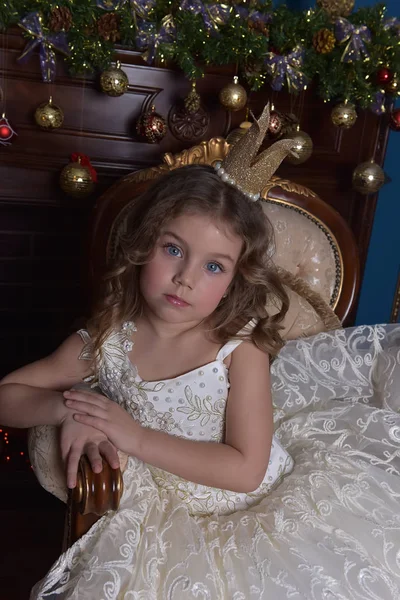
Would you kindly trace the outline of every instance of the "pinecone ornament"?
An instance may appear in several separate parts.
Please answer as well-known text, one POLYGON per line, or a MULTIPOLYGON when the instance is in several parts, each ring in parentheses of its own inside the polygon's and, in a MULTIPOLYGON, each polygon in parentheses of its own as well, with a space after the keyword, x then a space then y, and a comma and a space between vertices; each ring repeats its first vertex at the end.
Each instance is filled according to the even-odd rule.
POLYGON ((51 11, 49 22, 49 26, 50 30, 54 32, 67 31, 71 28, 73 21, 72 15, 70 9, 64 5, 60 7, 54 7, 51 11))
POLYGON ((114 13, 106 13, 100 17, 97 21, 97 28, 99 36, 105 40, 114 43, 120 38, 119 25, 119 16, 114 13))
POLYGON ((187 112, 191 113, 195 113, 199 111, 201 103, 201 99, 196 89, 196 83, 192 81, 192 88, 188 95, 184 100, 184 105, 187 112))
POLYGON ((269 37, 269 28, 267 24, 260 19, 255 19, 250 17, 248 21, 248 27, 249 29, 254 31, 254 32, 263 34, 265 37, 269 37))
POLYGON ((315 51, 322 54, 326 54, 331 52, 335 46, 335 37, 332 31, 326 28, 323 28, 313 35, 313 44, 315 51))
POLYGON ((355 0, 317 0, 317 4, 327 12, 333 22, 335 20, 339 17, 346 17, 350 15, 354 8, 355 0))

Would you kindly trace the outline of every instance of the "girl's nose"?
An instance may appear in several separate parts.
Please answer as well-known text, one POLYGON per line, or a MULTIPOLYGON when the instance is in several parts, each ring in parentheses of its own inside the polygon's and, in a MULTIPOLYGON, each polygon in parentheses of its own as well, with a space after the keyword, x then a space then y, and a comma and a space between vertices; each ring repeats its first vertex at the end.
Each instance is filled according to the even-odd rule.
POLYGON ((176 273, 173 279, 174 283, 188 288, 193 289, 195 281, 193 270, 188 269, 190 268, 185 267, 185 268, 180 269, 178 273, 176 273))

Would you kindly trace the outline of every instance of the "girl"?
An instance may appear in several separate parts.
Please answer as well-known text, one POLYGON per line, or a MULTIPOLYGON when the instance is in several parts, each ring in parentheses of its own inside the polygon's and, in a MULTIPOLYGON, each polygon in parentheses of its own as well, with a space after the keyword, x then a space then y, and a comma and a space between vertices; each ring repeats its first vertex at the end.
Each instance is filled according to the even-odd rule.
POLYGON ((383 356, 384 339, 396 349, 400 335, 379 329, 319 336, 287 344, 272 368, 279 435, 295 454, 296 464, 273 435, 269 359, 282 346, 278 327, 289 302, 270 262, 272 229, 256 199, 252 176, 238 184, 239 168, 228 173, 223 165, 216 173, 211 167, 193 166, 173 170, 130 206, 123 239, 88 328, 70 337, 53 355, 6 377, 0 390, 0 422, 25 428, 39 423, 59 424, 69 487, 74 487, 78 457, 85 451, 97 470, 100 453, 116 467, 118 450, 129 456, 124 472, 124 491, 118 511, 105 515, 55 563, 46 577, 33 588, 31 599, 238 600, 378 600, 400 598, 398 550, 400 541, 399 415, 389 411, 389 404, 398 391, 394 367, 399 368, 400 355, 391 355, 378 369, 373 355, 383 356), (386 411, 361 404, 374 394, 366 391, 371 380, 388 382, 378 390, 388 407, 386 411), (76 388, 83 378, 102 393, 86 392, 76 388), (275 317, 266 311, 267 300, 275 304, 275 317))

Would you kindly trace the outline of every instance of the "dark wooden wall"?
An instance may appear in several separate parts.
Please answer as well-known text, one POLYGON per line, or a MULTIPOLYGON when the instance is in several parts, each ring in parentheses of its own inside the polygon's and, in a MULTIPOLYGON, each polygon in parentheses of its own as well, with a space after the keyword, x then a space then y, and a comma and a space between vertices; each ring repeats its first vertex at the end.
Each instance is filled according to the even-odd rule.
MULTIPOLYGON (((134 127, 137 116, 154 102, 158 112, 167 117, 172 109, 189 91, 190 85, 181 74, 172 69, 147 67, 137 53, 120 50, 119 57, 130 81, 129 91, 121 98, 110 98, 99 91, 97 81, 68 77, 59 58, 56 83, 51 86, 42 83, 37 54, 22 64, 16 60, 25 44, 18 29, 0 37, 0 54, 4 59, 0 79, 6 92, 6 113, 18 135, 11 147, 0 147, 0 336, 1 352, 0 375, 49 352, 78 324, 78 319, 86 314, 85 271, 85 245, 91 209, 96 199, 114 180, 134 170, 159 163, 163 153, 189 147, 195 142, 182 142, 170 132, 159 145, 146 144, 135 138, 134 127), (95 194, 87 200, 78 201, 67 197, 59 190, 58 174, 75 150, 89 155, 99 175, 99 183, 95 194), (62 129, 51 132, 39 130, 32 116, 38 104, 48 99, 50 93, 66 114, 62 129)), ((300 166, 283 165, 278 174, 310 187, 339 211, 352 227, 360 249, 361 261, 364 266, 373 218, 376 198, 360 196, 351 190, 351 172, 358 163, 375 155, 378 161, 383 160, 386 141, 385 125, 371 113, 361 113, 356 124, 350 131, 342 133, 330 124, 330 107, 317 99, 311 89, 294 99, 284 94, 275 94, 274 101, 278 110, 289 111, 293 108, 301 117, 302 128, 310 134, 314 142, 314 153, 311 159, 300 166)), ((218 90, 232 78, 232 70, 211 69, 198 85, 205 110, 210 114, 210 124, 202 139, 225 134, 244 119, 245 112, 229 114, 218 103, 218 90)), ((250 106, 257 115, 270 95, 268 91, 250 95, 250 106)))

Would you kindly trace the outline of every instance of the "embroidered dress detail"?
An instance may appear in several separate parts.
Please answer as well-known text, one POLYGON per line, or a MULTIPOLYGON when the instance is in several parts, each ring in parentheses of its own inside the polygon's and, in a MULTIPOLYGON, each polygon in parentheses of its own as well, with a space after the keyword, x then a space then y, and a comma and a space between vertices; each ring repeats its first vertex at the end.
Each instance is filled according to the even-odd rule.
MULTIPOLYGON (((44 579, 34 587, 30 600, 396 600, 400 598, 400 324, 338 330, 288 342, 270 367, 275 426, 274 447, 262 486, 252 494, 240 494, 197 485, 130 457, 124 472, 124 491, 118 510, 104 515, 90 530, 58 559, 44 579)), ((107 339, 97 360, 100 388, 139 420, 143 425, 192 440, 223 441, 229 373, 223 361, 237 342, 228 342, 212 362, 179 377, 156 382, 144 382, 127 355, 135 325, 129 323, 107 339)), ((81 358, 92 359, 88 332, 79 332, 86 346, 81 358)))

